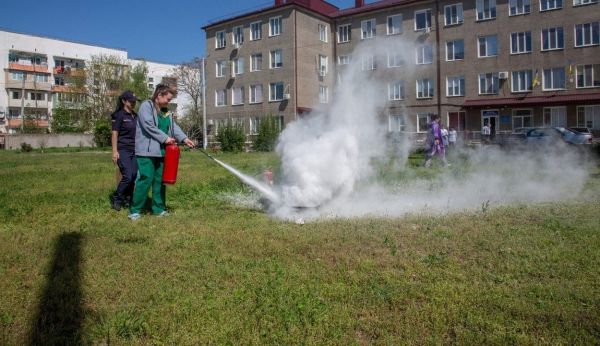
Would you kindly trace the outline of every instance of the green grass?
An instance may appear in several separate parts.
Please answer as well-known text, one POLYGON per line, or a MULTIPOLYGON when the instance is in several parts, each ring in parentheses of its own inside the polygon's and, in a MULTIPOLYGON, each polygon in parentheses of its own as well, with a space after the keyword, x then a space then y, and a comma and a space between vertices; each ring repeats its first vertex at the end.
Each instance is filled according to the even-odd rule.
MULTIPOLYGON (((108 153, 0 153, 0 345, 251 345, 370 345, 600 345, 600 215, 598 170, 591 172, 583 196, 573 201, 497 206, 482 205, 480 209, 434 217, 415 214, 400 219, 380 218, 332 219, 298 225, 273 219, 252 204, 234 203, 234 198, 255 200, 254 193, 228 172, 198 152, 183 151, 177 185, 168 188, 167 203, 172 215, 161 219, 146 213, 139 222, 130 222, 125 211, 113 212, 108 202, 115 185, 115 168, 108 153)), ((279 159, 273 154, 216 154, 217 158, 257 178, 267 166, 279 167, 279 159)), ((412 155, 407 168, 394 175, 386 162, 379 165, 378 180, 407 182, 416 175, 433 179, 443 171, 421 169, 422 156, 412 155)))

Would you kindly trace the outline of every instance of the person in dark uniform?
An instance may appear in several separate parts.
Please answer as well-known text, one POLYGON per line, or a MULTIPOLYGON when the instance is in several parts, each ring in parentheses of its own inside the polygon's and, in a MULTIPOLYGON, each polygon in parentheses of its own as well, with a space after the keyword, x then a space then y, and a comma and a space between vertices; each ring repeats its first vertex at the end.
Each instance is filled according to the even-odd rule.
POLYGON ((131 205, 138 168, 135 152, 135 140, 137 124, 137 114, 133 111, 138 100, 133 91, 127 90, 119 97, 116 111, 112 115, 112 135, 111 140, 113 153, 112 158, 113 162, 118 165, 122 177, 112 198, 112 208, 118 212, 123 204, 126 209, 131 205))

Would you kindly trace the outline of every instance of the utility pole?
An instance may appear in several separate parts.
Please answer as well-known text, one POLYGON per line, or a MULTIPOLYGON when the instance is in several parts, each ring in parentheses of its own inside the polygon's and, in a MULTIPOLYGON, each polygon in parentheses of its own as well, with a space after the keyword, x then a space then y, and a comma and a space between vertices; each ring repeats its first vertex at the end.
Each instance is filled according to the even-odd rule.
POLYGON ((203 149, 206 150, 207 148, 207 129, 206 106, 206 75, 205 70, 206 57, 203 57, 202 60, 202 94, 203 116, 203 149))

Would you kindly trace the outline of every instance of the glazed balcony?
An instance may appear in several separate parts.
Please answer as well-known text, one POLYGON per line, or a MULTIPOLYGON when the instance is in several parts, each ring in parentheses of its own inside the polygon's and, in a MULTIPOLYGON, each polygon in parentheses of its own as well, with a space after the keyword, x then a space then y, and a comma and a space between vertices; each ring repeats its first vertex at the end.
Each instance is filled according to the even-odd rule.
POLYGON ((38 65, 29 64, 20 62, 18 63, 14 62, 10 62, 9 65, 9 70, 13 70, 31 72, 42 72, 46 73, 48 72, 48 68, 47 63, 42 63, 38 65))

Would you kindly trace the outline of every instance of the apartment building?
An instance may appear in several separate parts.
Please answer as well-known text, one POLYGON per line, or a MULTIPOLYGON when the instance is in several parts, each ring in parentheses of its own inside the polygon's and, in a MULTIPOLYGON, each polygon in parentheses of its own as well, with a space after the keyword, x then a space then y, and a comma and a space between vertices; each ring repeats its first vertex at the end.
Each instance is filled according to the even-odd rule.
POLYGON ((343 79, 344 70, 357 46, 375 38, 385 46, 396 47, 393 43, 400 40, 409 44, 361 62, 366 73, 375 74, 387 85, 388 103, 382 106, 382 121, 388 121, 390 131, 424 133, 431 114, 440 114, 444 124, 477 134, 485 123, 491 123, 493 133, 506 133, 517 127, 540 126, 587 126, 600 137, 600 8, 597 0, 437 0, 385 0, 367 4, 362 0, 355 0, 354 6, 341 10, 321 0, 277 0, 272 4, 216 19, 204 27, 207 37, 207 118, 219 125, 227 119, 244 121, 248 134, 254 133, 256 120, 267 113, 280 116, 283 122, 291 121, 314 108, 324 106, 331 102, 333 88, 343 79))
MULTIPOLYGON (((37 126, 50 129, 51 125, 52 109, 58 106, 59 102, 83 100, 84 94, 74 94, 73 89, 69 88, 67 75, 72 74, 83 73, 87 62, 94 55, 109 55, 117 57, 125 65, 118 67, 122 69, 134 66, 140 61, 128 58, 126 50, 104 47, 9 31, 0 31, 0 65, 4 70, 0 75, 0 133, 16 133, 23 124, 23 113, 30 115, 36 119, 37 126)), ((170 77, 171 71, 176 65, 145 61, 148 69, 148 88, 153 89, 156 84, 166 79, 173 85, 178 82, 170 77)), ((179 103, 188 101, 183 98, 179 97, 179 103)), ((176 107, 178 100, 176 99, 173 106, 176 107)))

